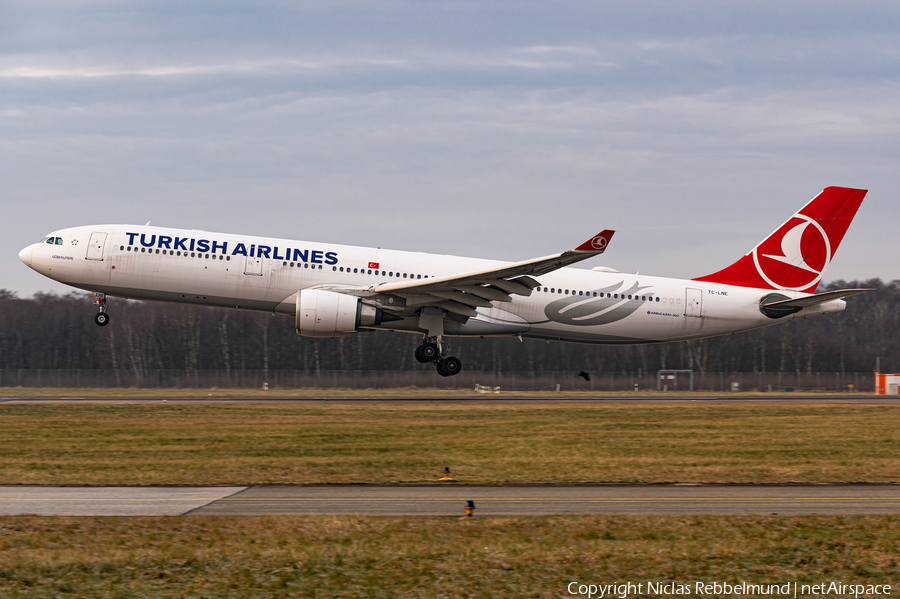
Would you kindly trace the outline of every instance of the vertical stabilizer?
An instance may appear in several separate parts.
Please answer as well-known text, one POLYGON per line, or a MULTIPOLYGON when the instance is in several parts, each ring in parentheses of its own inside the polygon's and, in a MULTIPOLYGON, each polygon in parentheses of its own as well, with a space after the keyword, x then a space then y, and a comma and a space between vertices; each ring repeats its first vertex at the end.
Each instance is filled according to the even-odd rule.
POLYGON ((736 262, 721 271, 693 280, 747 287, 795 291, 813 293, 824 274, 868 190, 837 187, 827 187, 764 240, 736 262))

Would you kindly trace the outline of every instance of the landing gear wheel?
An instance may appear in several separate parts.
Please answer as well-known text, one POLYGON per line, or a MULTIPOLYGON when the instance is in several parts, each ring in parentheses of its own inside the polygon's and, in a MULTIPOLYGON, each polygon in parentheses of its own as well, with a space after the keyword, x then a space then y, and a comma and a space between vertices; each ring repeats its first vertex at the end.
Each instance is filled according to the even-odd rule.
POLYGON ((432 343, 425 343, 417 349, 417 359, 424 363, 435 360, 440 356, 440 352, 436 344, 432 343))
POLYGON ((427 363, 433 360, 424 356, 422 352, 424 346, 418 346, 415 351, 415 357, 418 362, 423 363, 427 363))
POLYGON ((95 315, 94 319, 96 324, 100 326, 105 326, 109 323, 110 319, 106 312, 100 312, 95 315))
POLYGON ((445 377, 456 375, 461 371, 461 361, 457 358, 452 356, 443 360, 438 364, 437 369, 438 374, 445 377))

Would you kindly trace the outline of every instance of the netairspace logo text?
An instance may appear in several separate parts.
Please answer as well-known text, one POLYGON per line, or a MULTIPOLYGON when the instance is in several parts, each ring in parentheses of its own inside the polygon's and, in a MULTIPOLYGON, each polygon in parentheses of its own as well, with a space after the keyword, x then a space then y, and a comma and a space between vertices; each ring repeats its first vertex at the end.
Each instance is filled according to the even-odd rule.
POLYGON ((715 582, 709 583, 700 581, 692 583, 680 583, 672 581, 637 583, 627 582, 623 583, 591 584, 574 581, 567 585, 567 590, 570 595, 601 599, 608 598, 626 599, 631 596, 644 595, 672 596, 679 595, 715 596, 730 595, 743 595, 797 597, 829 595, 858 597, 862 595, 867 596, 891 595, 891 584, 847 584, 840 581, 823 582, 816 584, 800 584, 793 582, 779 584, 761 583, 763 584, 715 582))

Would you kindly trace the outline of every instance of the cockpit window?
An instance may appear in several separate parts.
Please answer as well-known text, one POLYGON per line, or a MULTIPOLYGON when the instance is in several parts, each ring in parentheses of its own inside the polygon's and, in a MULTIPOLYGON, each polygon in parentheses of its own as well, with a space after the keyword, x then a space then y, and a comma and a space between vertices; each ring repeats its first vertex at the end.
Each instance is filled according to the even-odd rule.
POLYGON ((58 245, 62 245, 63 243, 63 241, 61 237, 56 237, 55 240, 55 244, 58 245))
POLYGON ((52 238, 46 237, 45 237, 41 239, 39 243, 44 243, 49 242, 47 241, 52 238))

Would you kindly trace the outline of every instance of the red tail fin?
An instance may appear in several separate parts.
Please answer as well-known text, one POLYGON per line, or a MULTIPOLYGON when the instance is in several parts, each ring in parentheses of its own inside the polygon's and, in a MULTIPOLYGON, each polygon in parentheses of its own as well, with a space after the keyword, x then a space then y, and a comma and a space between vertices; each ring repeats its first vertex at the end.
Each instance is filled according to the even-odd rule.
POLYGON ((769 236, 735 263, 720 271, 694 280, 757 288, 799 291, 813 294, 868 190, 837 187, 829 187, 824 190, 769 236))

